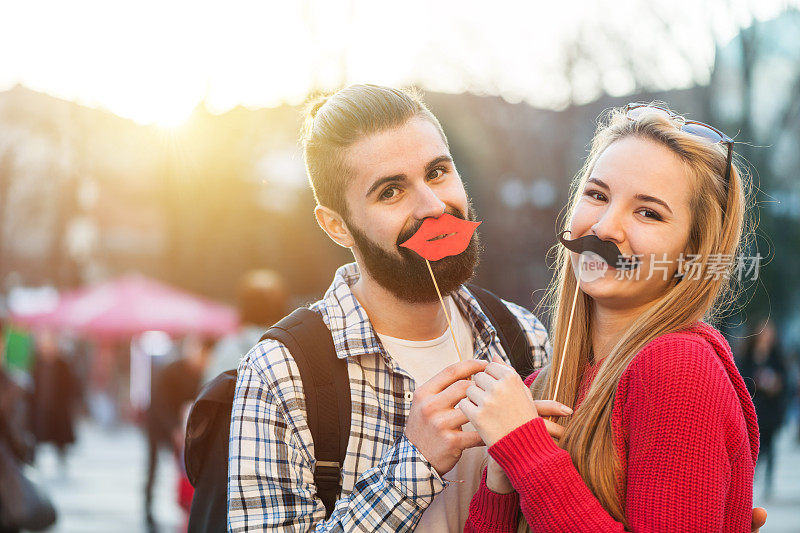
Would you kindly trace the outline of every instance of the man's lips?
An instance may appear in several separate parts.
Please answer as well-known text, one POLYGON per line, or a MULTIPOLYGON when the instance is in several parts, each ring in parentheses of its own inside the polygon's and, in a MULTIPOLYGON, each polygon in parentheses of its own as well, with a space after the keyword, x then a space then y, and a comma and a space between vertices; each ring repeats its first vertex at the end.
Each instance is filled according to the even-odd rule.
POLYGON ((428 242, 430 242, 449 237, 457 235, 457 232, 453 232, 455 233, 451 233, 439 235, 430 239, 427 239, 428 242))
POLYGON ((467 247, 477 227, 482 222, 472 222, 446 213, 437 218, 426 218, 420 227, 411 238, 400 244, 414 251, 424 258, 430 261, 436 261, 446 257, 462 253, 467 247))

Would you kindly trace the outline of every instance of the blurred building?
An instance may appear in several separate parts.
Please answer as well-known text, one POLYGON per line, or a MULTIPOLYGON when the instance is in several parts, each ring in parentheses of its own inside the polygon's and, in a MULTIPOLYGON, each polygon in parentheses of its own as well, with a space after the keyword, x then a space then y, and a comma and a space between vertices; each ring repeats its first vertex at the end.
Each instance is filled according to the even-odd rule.
POLYGON ((161 212, 144 199, 157 183, 158 155, 148 131, 110 113, 80 106, 17 86, 0 94, 0 258, 0 281, 15 273, 19 282, 30 285, 52 283, 61 287, 70 287, 104 275, 115 267, 134 268, 147 267, 147 258, 159 255, 163 247, 161 212))
MULTIPOLYGON (((327 287, 334 268, 349 259, 348 254, 331 244, 313 222, 313 204, 297 142, 302 110, 291 106, 257 110, 237 108, 217 117, 198 107, 188 123, 174 130, 145 126, 20 87, 0 94, 0 179, 9 192, 0 210, 3 232, 0 280, 12 272, 21 273, 25 284, 53 283, 64 288, 134 269, 216 298, 230 299, 234 281, 247 268, 270 267, 287 276, 293 292, 313 299, 327 287)), ((569 182, 579 169, 598 115, 605 109, 631 100, 603 98, 591 104, 558 111, 536 109, 524 103, 510 103, 498 97, 430 93, 425 97, 446 130, 460 172, 484 224, 481 229, 485 250, 477 281, 526 306, 536 302, 549 277, 545 255, 555 241, 557 217, 566 201, 569 182)), ((698 110, 705 88, 694 89, 632 98, 666 100, 680 110, 698 110)))
MULTIPOLYGON (((0 279, 31 285, 51 283, 62 288, 135 270, 196 292, 231 301, 235 280, 249 268, 270 268, 285 276, 291 293, 300 295, 298 303, 313 300, 328 286, 333 270, 351 256, 328 241, 312 217, 313 204, 297 140, 302 110, 291 106, 253 110, 239 107, 217 116, 199 106, 186 124, 173 129, 145 126, 20 87, 0 93, 0 279)), ((795 222, 800 215, 800 185, 796 178, 800 155, 795 147, 800 140, 800 36, 796 11, 748 29, 720 50, 710 85, 616 98, 603 96, 589 104, 558 110, 544 110, 490 96, 430 93, 425 98, 447 132, 455 160, 482 221, 481 234, 485 249, 476 281, 528 307, 538 302, 550 277, 546 253, 556 241, 557 219, 565 205, 570 181, 580 169, 598 117, 606 109, 633 101, 664 101, 678 111, 716 125, 745 141, 775 146, 758 152, 737 144, 736 149, 756 166, 771 194, 782 201, 772 206, 775 215, 795 222), (748 45, 757 46, 757 60, 748 67, 742 60, 748 45), (781 133, 771 141, 769 133, 781 133)))
MULTIPOLYGON (((753 185, 753 206, 757 208, 758 235, 749 248, 748 255, 758 252, 763 258, 758 284, 750 287, 742 300, 746 301, 751 315, 771 315, 784 332, 800 332, 800 281, 797 276, 797 265, 800 261, 800 152, 797 148, 800 144, 800 9, 790 8, 774 19, 754 22, 717 50, 715 67, 711 82, 711 107, 717 123, 736 139, 735 152, 750 168, 753 185)), ((791 345, 800 346, 800 334, 791 334, 791 345)))

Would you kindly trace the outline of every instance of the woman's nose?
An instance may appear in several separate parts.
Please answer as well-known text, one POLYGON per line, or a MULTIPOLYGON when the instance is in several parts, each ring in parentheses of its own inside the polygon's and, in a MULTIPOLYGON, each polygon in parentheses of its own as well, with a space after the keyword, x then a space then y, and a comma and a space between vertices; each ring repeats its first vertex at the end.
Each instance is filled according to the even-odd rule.
POLYGON ((602 240, 611 241, 618 244, 624 241, 625 237, 625 233, 623 224, 621 218, 623 217, 613 209, 609 207, 600 218, 591 228, 593 233, 602 240))

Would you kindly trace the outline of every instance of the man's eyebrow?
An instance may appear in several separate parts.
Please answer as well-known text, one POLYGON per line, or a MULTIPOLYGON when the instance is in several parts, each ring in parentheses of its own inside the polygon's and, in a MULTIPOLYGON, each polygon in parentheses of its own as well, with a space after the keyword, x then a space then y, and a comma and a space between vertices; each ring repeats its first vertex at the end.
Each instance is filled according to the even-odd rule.
POLYGON ((660 199, 656 197, 648 195, 642 194, 638 194, 634 197, 641 201, 652 202, 658 204, 662 206, 669 211, 670 214, 674 214, 670 208, 667 203, 660 199))
POLYGON ((386 176, 382 177, 378 179, 371 185, 366 194, 366 197, 369 197, 373 192, 381 187, 385 184, 392 182, 404 182, 408 177, 404 174, 396 174, 398 175, 386 176))
POLYGON ((441 163, 446 162, 452 163, 454 161, 450 155, 442 155, 435 158, 429 162, 426 166, 426 172, 428 172, 434 168, 437 165, 441 163))
MULTIPOLYGON (((375 191, 386 184, 395 182, 400 183, 408 179, 405 174, 396 174, 398 175, 385 176, 378 179, 370 186, 365 196, 368 197, 375 191)), ((426 164, 425 170, 428 172, 433 169, 436 165, 446 162, 452 163, 453 161, 451 155, 442 155, 433 159, 426 164)))

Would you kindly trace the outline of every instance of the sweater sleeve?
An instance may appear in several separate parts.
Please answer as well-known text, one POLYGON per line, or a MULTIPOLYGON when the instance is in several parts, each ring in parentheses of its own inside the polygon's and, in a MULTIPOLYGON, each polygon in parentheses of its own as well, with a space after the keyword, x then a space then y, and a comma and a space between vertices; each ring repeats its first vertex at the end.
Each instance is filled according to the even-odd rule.
POLYGON ((480 486, 470 502, 468 518, 464 529, 465 533, 513 533, 517 531, 519 508, 519 498, 517 492, 513 492, 506 494, 498 494, 487 488, 486 481, 487 471, 485 467, 482 474, 480 486))
MULTIPOLYGON (((470 503, 468 519, 465 525, 465 532, 475 533, 484 532, 515 532, 517 528, 519 505, 519 499, 516 491, 509 494, 497 494, 488 489, 485 481, 488 470, 484 468, 480 485, 470 503)), ((529 387, 541 370, 537 370, 523 380, 525 385, 529 387)))
MULTIPOLYGON (((738 411, 734 393, 724 369, 710 346, 703 341, 672 337, 649 344, 630 365, 618 387, 613 424, 615 447, 620 453, 626 481, 624 505, 631 531, 722 531, 730 479, 730 451, 726 443, 726 434, 734 430, 728 422, 729 414, 738 411)), ((514 430, 489 449, 490 455, 498 461, 519 494, 522 511, 533 531, 624 531, 623 525, 608 514, 577 472, 567 452, 558 447, 548 435, 542 418, 537 418, 514 430)), ((741 446, 739 453, 746 453, 746 446, 741 446)))
POLYGON ((533 373, 524 379, 524 382, 527 387, 530 387, 533 382, 536 378, 540 372, 540 370, 535 370, 533 373))

